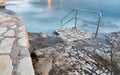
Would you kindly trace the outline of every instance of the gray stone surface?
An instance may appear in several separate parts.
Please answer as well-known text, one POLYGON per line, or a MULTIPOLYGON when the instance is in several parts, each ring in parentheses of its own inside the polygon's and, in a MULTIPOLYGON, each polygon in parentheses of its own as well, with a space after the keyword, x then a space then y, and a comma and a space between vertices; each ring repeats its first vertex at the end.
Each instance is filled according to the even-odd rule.
POLYGON ((7 27, 4 27, 0 28, 0 35, 1 35, 7 31, 7 27))
POLYGON ((20 48, 19 51, 21 55, 29 56, 30 54, 29 55, 29 50, 26 48, 20 48))
POLYGON ((20 26, 19 29, 21 31, 25 31, 26 30, 25 26, 20 26))
POLYGON ((14 36, 15 35, 15 31, 13 30, 9 30, 3 35, 6 36, 14 36))
POLYGON ((84 32, 86 31, 81 30, 78 28, 64 28, 66 29, 61 29, 56 31, 57 35, 58 33, 60 38, 61 37, 62 39, 72 42, 70 41, 75 41, 77 39, 78 40, 90 38, 94 35, 84 32))
POLYGON ((18 42, 20 46, 26 46, 27 48, 27 38, 25 37, 23 37, 19 39, 18 42))
MULTIPOLYGON (((57 38, 61 36, 60 35, 56 36, 54 36, 54 35, 50 37, 49 34, 44 34, 44 36, 40 33, 32 33, 30 34, 31 52, 32 52, 31 55, 33 59, 34 66, 36 74, 39 75, 45 75, 45 73, 49 72, 49 75, 119 75, 120 73, 120 36, 120 32, 115 32, 117 33, 110 34, 108 38, 108 34, 101 34, 102 36, 103 37, 99 36, 95 38, 91 37, 92 38, 82 39, 76 38, 75 40, 71 40, 71 42, 70 42, 67 40, 63 40, 63 38, 57 38), (48 63, 49 64, 51 62, 46 62, 51 59, 53 62, 48 66, 52 65, 52 69, 50 68, 46 70, 48 71, 42 71, 42 69, 45 69, 44 63, 48 63), (56 38, 57 40, 57 41, 55 40, 56 38), (112 53, 110 52, 111 50, 112 52, 112 53), (112 72, 113 74, 110 73, 112 72), (63 41, 60 41, 61 40, 63 41)), ((65 38, 73 38, 73 36, 69 32, 63 33, 67 30, 65 30, 61 35, 66 35, 65 38)))
POLYGON ((12 26, 10 27, 14 29, 18 26, 14 25, 12 26))
MULTIPOLYGON (((5 15, 6 16, 5 18, 3 13, 2 16, 3 14, 4 19, 3 17, 0 21, 0 22, 7 21, 13 18, 9 17, 7 16, 9 15, 5 15)), ((1 15, 0 14, 0 16, 1 16, 1 15)))
POLYGON ((15 39, 16 38, 6 38, 3 40, 2 41, 0 45, 0 54, 3 53, 10 53, 12 48, 13 43, 15 39))
POLYGON ((24 31, 20 31, 17 36, 18 37, 24 37, 26 34, 26 32, 24 31))
POLYGON ((13 70, 12 62, 9 55, 0 55, 0 75, 12 75, 12 68, 13 70))
POLYGON ((13 16, 5 14, 0 14, 0 75, 35 75, 34 72, 31 59, 30 56, 30 54, 28 48, 28 37, 26 36, 27 34, 24 22, 23 23, 22 19, 17 16, 13 16))
POLYGON ((19 64, 18 67, 18 74, 21 75, 34 75, 34 71, 32 65, 31 58, 30 57, 26 57, 22 59, 21 59, 19 64))
POLYGON ((0 36, 0 40, 1 39, 4 37, 0 36))

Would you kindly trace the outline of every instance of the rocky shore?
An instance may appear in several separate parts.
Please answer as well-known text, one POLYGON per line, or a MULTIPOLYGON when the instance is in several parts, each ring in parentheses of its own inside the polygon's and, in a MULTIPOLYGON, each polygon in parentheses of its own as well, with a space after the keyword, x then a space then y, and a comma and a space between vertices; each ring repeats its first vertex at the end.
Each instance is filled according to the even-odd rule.
POLYGON ((59 30, 55 33, 58 35, 53 34, 37 33, 29 33, 30 42, 31 46, 30 51, 33 62, 34 67, 36 75, 119 75, 120 73, 120 49, 120 32, 113 33, 109 34, 102 34, 95 38, 94 39, 93 34, 89 34, 85 32, 80 30, 80 29, 69 28, 67 29, 59 30))
MULTIPOLYGON (((117 32, 109 34, 102 34, 98 35, 95 39, 94 35, 81 30, 76 28, 68 28, 60 30, 57 30, 54 34, 36 33, 29 33, 30 51, 30 55, 28 49, 29 48, 28 43, 28 38, 24 23, 21 19, 16 16, 9 16, 14 15, 13 11, 12 13, 8 13, 6 14, 10 14, 10 15, 2 14, 0 15, 1 21, 0 20, 1 30, 1 37, 0 39, 1 43, 0 50, 4 50, 3 51, 7 48, 8 53, 4 52, 1 51, 0 64, 0 74, 3 75, 8 75, 7 72, 10 75, 34 75, 34 71, 35 69, 35 75, 120 75, 120 32, 117 32), (32 57, 33 67, 34 65, 34 70, 33 69, 31 61, 32 57), (8 64, 10 67, 10 69, 8 69, 8 64), (14 38, 14 41, 10 40, 14 38), (31 58, 30 57, 31 54, 31 58)), ((4 13, 9 12, 9 11, 1 9, 2 13, 4 13)))

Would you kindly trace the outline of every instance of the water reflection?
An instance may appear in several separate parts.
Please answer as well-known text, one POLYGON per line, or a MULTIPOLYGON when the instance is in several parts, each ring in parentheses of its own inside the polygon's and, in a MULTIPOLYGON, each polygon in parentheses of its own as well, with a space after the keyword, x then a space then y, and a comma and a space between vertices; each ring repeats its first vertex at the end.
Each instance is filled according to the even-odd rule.
POLYGON ((48 4, 48 9, 51 10, 51 0, 47 0, 48 4))

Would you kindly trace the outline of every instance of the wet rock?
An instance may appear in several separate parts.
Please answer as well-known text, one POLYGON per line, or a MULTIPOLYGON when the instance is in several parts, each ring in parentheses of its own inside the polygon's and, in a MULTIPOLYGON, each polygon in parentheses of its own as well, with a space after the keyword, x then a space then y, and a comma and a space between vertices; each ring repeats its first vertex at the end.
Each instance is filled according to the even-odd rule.
POLYGON ((0 7, 0 14, 1 12, 4 13, 11 15, 18 15, 16 13, 10 10, 6 9, 5 9, 4 5, 3 7, 0 7))
POLYGON ((36 50, 40 48, 43 48, 51 46, 55 46, 56 43, 64 43, 62 39, 58 37, 57 37, 54 35, 48 35, 43 33, 37 34, 38 33, 32 34, 34 33, 28 35, 30 36, 29 39, 30 37, 30 42, 31 46, 30 51, 31 52, 34 50, 36 50), (33 36, 34 36, 34 37, 33 38, 33 36))
MULTIPOLYGON (((118 72, 119 69, 120 71, 118 62, 115 61, 116 59, 119 60, 119 52, 118 53, 116 52, 115 55, 112 56, 115 57, 111 64, 111 49, 115 49, 117 50, 115 51, 119 51, 119 40, 118 36, 119 34, 106 35, 101 37, 100 36, 96 38, 91 37, 87 38, 81 38, 83 39, 77 37, 75 40, 65 40, 64 38, 59 35, 51 35, 40 33, 36 34, 38 33, 32 34, 29 34, 30 38, 31 48, 30 48, 34 66, 36 74, 37 75, 109 75, 112 73, 116 75, 119 75, 118 72), (111 42, 110 35, 114 38, 115 38, 114 41, 115 45, 113 44, 116 47, 111 46, 110 42, 111 42), (113 63, 116 65, 112 66, 112 64, 113 63), (115 37, 116 35, 117 37, 117 38, 115 37), (45 66, 47 65, 48 67, 45 66), (113 70, 114 69, 116 70, 113 70)), ((63 33, 60 31, 62 34, 63 37, 64 34, 66 39, 66 36, 70 39, 76 36, 77 34, 76 35, 72 33, 73 34, 72 36, 67 32, 68 33, 63 33)))
POLYGON ((82 39, 91 38, 92 36, 92 34, 89 34, 84 31, 77 28, 67 28, 65 29, 57 30, 56 33, 63 39, 69 41, 73 41, 82 39))
POLYGON ((120 69, 120 58, 119 60, 120 56, 120 32, 117 32, 110 34, 108 38, 108 41, 112 47, 111 50, 110 50, 112 55, 111 56, 111 62, 113 67, 112 68, 113 71, 116 71, 114 73, 115 75, 119 75, 120 71, 119 73, 120 69), (116 65, 115 66, 115 64, 116 64, 116 65))

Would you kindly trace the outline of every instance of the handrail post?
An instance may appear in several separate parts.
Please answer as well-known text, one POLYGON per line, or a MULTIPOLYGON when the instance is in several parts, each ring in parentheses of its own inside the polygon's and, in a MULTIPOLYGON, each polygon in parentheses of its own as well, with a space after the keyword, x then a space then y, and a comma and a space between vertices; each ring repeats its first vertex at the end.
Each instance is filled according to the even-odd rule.
POLYGON ((101 17, 101 13, 99 13, 99 18, 97 27, 95 35, 95 38, 98 34, 99 27, 100 25, 101 17))
POLYGON ((77 24, 77 9, 75 9, 75 29, 77 26, 76 27, 77 24))
POLYGON ((62 20, 60 21, 61 25, 61 29, 62 27, 62 20))

